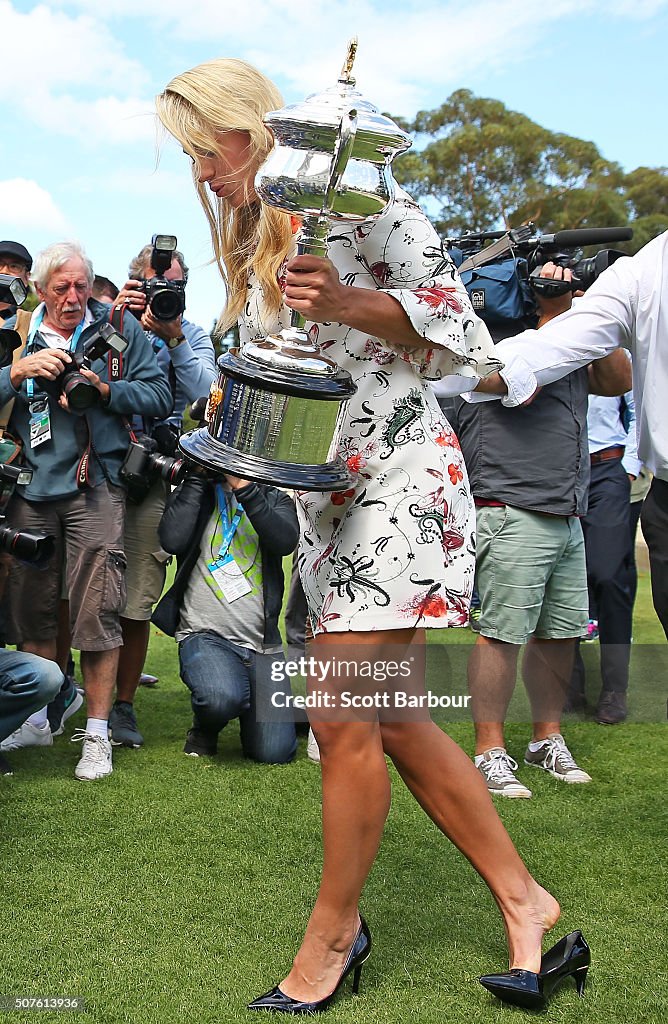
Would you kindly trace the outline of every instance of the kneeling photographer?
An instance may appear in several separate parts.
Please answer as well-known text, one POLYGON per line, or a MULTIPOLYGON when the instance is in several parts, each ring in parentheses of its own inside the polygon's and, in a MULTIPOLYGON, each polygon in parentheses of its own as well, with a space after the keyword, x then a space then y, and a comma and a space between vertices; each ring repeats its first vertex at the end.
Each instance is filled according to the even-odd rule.
POLYGON ((111 714, 110 722, 113 744, 137 748, 144 743, 138 728, 133 705, 135 694, 140 681, 148 646, 152 608, 159 598, 165 582, 167 553, 163 552, 158 536, 158 527, 165 505, 169 484, 179 483, 179 465, 174 464, 185 405, 207 394, 216 374, 214 349, 208 333, 183 317, 188 270, 174 236, 155 235, 150 245, 145 246, 129 265, 129 278, 116 299, 115 306, 128 308, 140 321, 171 391, 174 403, 172 412, 167 419, 153 424, 134 422, 138 442, 130 450, 124 469, 128 493, 125 532, 127 602, 121 618, 124 645, 120 655, 117 678, 117 699, 111 714))
POLYGON ((32 471, 31 482, 18 487, 7 516, 12 528, 54 535, 55 555, 47 573, 30 566, 12 564, 9 577, 11 641, 26 651, 54 661, 56 652, 57 618, 64 563, 73 647, 80 650, 88 716, 76 778, 91 780, 110 774, 112 767, 108 723, 121 639, 119 615, 125 597, 123 531, 125 495, 119 471, 129 445, 126 418, 136 413, 160 419, 171 410, 171 395, 147 339, 137 323, 127 317, 122 337, 111 328, 109 307, 90 298, 94 276, 92 265, 78 244, 66 242, 47 247, 35 261, 34 280, 41 303, 32 316, 27 345, 20 358, 0 371, 0 404, 15 400, 8 429, 22 442, 26 467, 32 471))

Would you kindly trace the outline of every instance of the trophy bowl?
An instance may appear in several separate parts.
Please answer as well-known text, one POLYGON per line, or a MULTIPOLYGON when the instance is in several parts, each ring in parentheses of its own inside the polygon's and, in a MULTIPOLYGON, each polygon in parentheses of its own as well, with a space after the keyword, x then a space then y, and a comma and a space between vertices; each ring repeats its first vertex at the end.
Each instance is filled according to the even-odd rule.
MULTIPOLYGON (((349 373, 320 351, 305 329, 304 317, 293 311, 290 327, 259 341, 249 341, 218 360, 219 377, 211 389, 206 417, 208 425, 183 436, 179 443, 186 456, 206 468, 298 490, 331 491, 349 489, 355 478, 336 450, 337 429, 345 403, 357 390, 349 373)), ((357 43, 353 42, 336 86, 296 104, 265 114, 264 122, 274 136, 274 147, 255 177, 255 190, 262 203, 303 219, 296 251, 325 257, 332 222, 360 222, 378 219, 395 194, 390 160, 411 145, 410 137, 357 92, 351 73, 357 43)))

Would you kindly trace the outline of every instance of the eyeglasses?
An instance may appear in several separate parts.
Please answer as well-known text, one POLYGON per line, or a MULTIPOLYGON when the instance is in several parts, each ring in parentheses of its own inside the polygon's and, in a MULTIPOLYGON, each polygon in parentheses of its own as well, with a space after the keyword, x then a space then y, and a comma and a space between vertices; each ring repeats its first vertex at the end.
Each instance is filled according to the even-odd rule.
POLYGON ((0 254, 0 272, 9 273, 13 274, 15 276, 20 276, 26 272, 26 264, 19 260, 0 254))

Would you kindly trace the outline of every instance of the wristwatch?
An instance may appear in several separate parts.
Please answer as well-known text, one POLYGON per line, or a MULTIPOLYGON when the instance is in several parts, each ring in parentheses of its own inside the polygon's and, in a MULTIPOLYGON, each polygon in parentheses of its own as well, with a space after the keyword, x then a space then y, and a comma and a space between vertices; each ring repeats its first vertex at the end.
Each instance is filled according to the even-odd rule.
POLYGON ((168 349, 173 349, 186 340, 184 334, 182 334, 177 337, 168 339, 166 343, 168 349))

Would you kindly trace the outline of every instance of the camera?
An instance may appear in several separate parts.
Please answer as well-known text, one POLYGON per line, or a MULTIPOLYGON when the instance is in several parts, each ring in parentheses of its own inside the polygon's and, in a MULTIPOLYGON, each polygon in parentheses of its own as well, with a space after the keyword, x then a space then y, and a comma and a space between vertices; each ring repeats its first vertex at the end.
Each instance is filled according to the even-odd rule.
POLYGON ((82 368, 90 369, 93 362, 102 358, 111 351, 119 355, 124 352, 128 344, 127 340, 108 323, 102 323, 91 337, 85 343, 82 354, 72 353, 72 362, 66 365, 58 376, 53 380, 40 377, 36 378, 36 383, 43 392, 57 399, 62 394, 67 397, 70 408, 76 412, 84 412, 99 402, 100 398, 99 390, 80 372, 82 368))
POLYGON ((176 236, 162 235, 154 235, 152 241, 151 266, 157 276, 141 281, 137 289, 145 294, 148 307, 157 320, 164 322, 173 321, 185 311, 185 281, 172 281, 165 279, 164 274, 170 269, 177 246, 176 236))
POLYGON ((28 290, 22 279, 5 274, 0 274, 0 301, 16 307, 21 305, 25 300, 28 294, 28 290))
POLYGON ((154 480, 160 477, 174 487, 183 481, 188 471, 187 463, 183 460, 160 454, 158 450, 158 442, 152 437, 142 435, 130 444, 119 473, 126 484, 129 500, 135 504, 140 504, 147 494, 154 480))
POLYGON ((55 540, 53 536, 30 531, 19 531, 3 524, 9 502, 16 486, 30 483, 32 476, 32 470, 0 462, 0 551, 7 552, 20 560, 42 568, 50 561, 55 549, 55 540))

